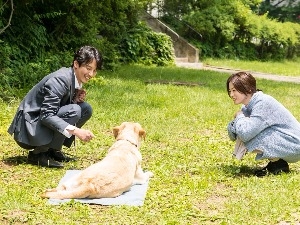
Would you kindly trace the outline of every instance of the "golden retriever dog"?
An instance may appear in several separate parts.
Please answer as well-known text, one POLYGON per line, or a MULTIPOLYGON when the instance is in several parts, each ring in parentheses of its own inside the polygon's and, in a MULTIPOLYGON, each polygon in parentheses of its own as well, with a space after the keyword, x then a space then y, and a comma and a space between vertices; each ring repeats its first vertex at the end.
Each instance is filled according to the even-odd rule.
POLYGON ((61 199, 84 198, 93 198, 116 197, 122 194, 123 192, 128 191, 133 184, 144 184, 149 178, 153 176, 153 172, 143 172, 141 165, 142 157, 139 149, 142 141, 145 137, 146 133, 139 123, 127 122, 123 122, 121 125, 113 128, 113 133, 116 140, 113 145, 109 149, 107 155, 100 161, 90 166, 83 170, 78 174, 72 177, 65 182, 52 189, 47 189, 41 196, 45 198, 61 199))

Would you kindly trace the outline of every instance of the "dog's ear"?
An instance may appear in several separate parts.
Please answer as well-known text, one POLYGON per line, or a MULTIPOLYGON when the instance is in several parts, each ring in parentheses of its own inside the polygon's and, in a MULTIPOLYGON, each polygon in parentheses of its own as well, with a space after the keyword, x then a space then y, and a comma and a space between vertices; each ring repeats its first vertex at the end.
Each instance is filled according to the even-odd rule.
POLYGON ((120 130, 120 126, 117 126, 113 128, 113 134, 115 138, 118 136, 120 130))
POLYGON ((140 129, 142 130, 139 130, 139 136, 142 137, 145 141, 146 133, 144 129, 140 129))

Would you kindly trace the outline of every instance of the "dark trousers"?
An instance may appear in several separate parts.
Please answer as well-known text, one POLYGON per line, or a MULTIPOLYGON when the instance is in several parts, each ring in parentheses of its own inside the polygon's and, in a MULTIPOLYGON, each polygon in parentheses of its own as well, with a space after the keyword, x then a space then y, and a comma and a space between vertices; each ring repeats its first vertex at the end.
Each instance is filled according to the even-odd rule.
MULTIPOLYGON (((73 104, 66 105, 60 108, 57 114, 57 116, 72 125, 74 125, 79 128, 80 128, 91 118, 92 114, 92 108, 89 103, 84 102, 83 103, 73 104)), ((68 138, 59 132, 55 132, 52 140, 49 144, 41 146, 32 146, 21 143, 17 141, 17 143, 21 148, 28 149, 34 149, 32 152, 36 154, 42 152, 47 152, 49 148, 52 148, 57 150, 61 150, 63 145, 67 147, 70 147, 75 139, 74 135, 69 138, 68 138)))

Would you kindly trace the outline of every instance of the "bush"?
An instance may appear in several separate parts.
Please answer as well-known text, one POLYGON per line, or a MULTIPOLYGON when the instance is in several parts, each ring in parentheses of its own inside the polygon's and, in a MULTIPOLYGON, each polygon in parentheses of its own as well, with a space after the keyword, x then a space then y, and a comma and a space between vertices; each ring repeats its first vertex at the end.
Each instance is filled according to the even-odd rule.
POLYGON ((163 66, 173 64, 174 62, 173 45, 170 37, 164 34, 160 33, 156 33, 148 28, 143 23, 139 23, 136 27, 130 30, 124 38, 121 43, 120 51, 122 56, 123 63, 140 63, 148 65, 154 65, 163 66))
POLYGON ((243 1, 237 0, 227 1, 223 0, 215 1, 190 1, 189 9, 185 7, 181 14, 177 15, 179 1, 166 1, 167 6, 163 6, 172 11, 166 11, 166 15, 163 19, 168 22, 170 22, 172 27, 178 29, 183 37, 190 41, 195 40, 183 27, 178 25, 178 19, 172 19, 171 15, 174 15, 182 21, 191 25, 197 32, 202 34, 202 39, 192 43, 201 50, 202 57, 211 57, 252 59, 256 58, 264 60, 280 60, 293 58, 299 56, 300 34, 299 30, 300 24, 292 23, 288 22, 284 23, 268 18, 268 14, 262 15, 256 14, 260 0, 243 1))
POLYGON ((34 85, 46 75, 58 69, 63 66, 67 67, 71 66, 71 64, 73 57, 73 53, 70 51, 63 52, 49 52, 45 53, 42 59, 30 62, 14 61, 9 61, 10 63, 0 70, 0 90, 1 96, 11 95, 18 96, 21 90, 21 94, 23 89, 30 89, 34 85))
POLYGON ((26 1, 14 1, 14 12, 11 22, 9 20, 12 8, 8 2, 1 4, 0 11, 0 29, 10 22, 10 27, 1 33, 0 48, 0 53, 1 57, 0 68, 0 90, 7 93, 14 94, 12 89, 17 88, 17 90, 25 88, 29 88, 41 79, 45 75, 63 66, 70 66, 73 53, 79 47, 83 45, 93 45, 101 51, 104 61, 104 69, 113 70, 117 68, 119 64, 126 62, 134 62, 159 65, 165 65, 173 61, 172 48, 172 44, 170 40, 167 36, 156 34, 140 26, 136 27, 140 12, 148 2, 148 0, 132 1, 115 0, 113 1, 104 1, 90 0, 84 1, 78 0, 56 1, 47 0, 41 1, 30 0, 26 1), (132 37, 139 41, 139 45, 131 46, 135 40, 131 40, 132 37), (135 31, 139 31, 137 35, 132 34, 135 31))

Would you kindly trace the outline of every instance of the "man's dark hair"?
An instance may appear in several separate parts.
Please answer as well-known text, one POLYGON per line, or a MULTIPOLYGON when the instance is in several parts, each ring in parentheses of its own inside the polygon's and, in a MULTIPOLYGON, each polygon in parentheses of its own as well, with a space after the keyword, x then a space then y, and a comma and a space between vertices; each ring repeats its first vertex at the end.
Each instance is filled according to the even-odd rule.
POLYGON ((84 46, 80 48, 74 55, 72 66, 73 67, 75 59, 78 62, 79 66, 88 64, 92 62, 94 58, 96 61, 98 71, 99 69, 100 71, 102 67, 103 59, 101 53, 95 48, 91 46, 84 46))

